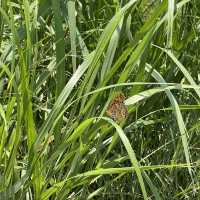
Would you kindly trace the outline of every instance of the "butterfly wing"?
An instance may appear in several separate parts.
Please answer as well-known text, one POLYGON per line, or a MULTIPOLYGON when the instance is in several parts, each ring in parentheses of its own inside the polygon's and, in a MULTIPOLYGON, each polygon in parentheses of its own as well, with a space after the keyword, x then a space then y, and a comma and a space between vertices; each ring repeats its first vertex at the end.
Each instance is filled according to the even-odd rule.
POLYGON ((125 96, 123 94, 119 94, 119 95, 115 97, 111 103, 110 103, 106 112, 107 116, 108 116, 114 120, 115 121, 120 122, 124 120, 128 115, 128 111, 126 107, 123 102, 125 100, 125 96))

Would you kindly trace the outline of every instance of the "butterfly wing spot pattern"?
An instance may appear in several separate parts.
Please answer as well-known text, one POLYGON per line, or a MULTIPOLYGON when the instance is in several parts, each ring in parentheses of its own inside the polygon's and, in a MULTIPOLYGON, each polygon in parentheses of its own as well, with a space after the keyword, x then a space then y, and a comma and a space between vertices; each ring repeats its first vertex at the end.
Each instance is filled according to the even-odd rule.
POLYGON ((121 122, 126 119, 128 115, 128 111, 126 106, 124 104, 125 97, 123 93, 121 93, 115 97, 111 102, 108 107, 106 112, 107 116, 108 116, 113 119, 113 120, 117 122, 121 122))

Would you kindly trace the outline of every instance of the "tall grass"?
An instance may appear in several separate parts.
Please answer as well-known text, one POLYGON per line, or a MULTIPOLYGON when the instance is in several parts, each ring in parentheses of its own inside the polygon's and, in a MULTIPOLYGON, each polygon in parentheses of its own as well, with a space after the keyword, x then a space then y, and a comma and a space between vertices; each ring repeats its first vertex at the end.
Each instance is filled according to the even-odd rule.
POLYGON ((199 199, 199 139, 200 129, 199 116, 200 89, 199 85, 200 3, 194 0, 169 0, 157 1, 135 0, 114 1, 108 0, 98 1, 68 0, 58 1, 50 0, 26 0, 20 1, 0 0, 0 140, 0 199, 40 199, 44 200, 51 199, 154 199, 199 199), (128 110, 128 117, 119 122, 105 115, 110 103, 119 92, 125 94, 126 98, 124 104, 128 110))

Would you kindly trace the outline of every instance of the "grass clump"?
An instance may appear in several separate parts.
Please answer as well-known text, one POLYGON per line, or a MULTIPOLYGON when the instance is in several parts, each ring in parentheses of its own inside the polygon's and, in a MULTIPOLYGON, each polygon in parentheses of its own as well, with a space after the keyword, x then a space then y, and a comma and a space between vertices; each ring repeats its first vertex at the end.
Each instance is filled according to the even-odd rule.
POLYGON ((29 0, 17 1, 6 0, 0 2, 0 143, 0 199, 60 199, 199 199, 199 135, 200 131, 199 112, 200 89, 199 84, 199 61, 200 3, 194 0, 162 1, 131 0, 119 1, 88 1, 78 0, 48 1, 29 0), (122 101, 118 94, 124 97, 122 101))

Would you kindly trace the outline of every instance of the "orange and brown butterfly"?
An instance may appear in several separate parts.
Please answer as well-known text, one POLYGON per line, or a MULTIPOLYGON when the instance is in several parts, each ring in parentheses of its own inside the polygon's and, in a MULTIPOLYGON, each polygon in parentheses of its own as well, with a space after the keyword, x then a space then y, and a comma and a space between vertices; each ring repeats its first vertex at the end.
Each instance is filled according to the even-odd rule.
POLYGON ((124 103, 125 97, 126 96, 122 93, 119 93, 111 102, 108 107, 106 111, 107 116, 108 116, 114 120, 115 121, 119 123, 126 119, 128 115, 128 111, 127 108, 124 103))

